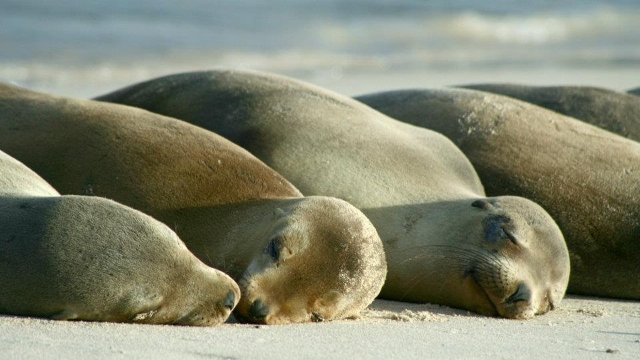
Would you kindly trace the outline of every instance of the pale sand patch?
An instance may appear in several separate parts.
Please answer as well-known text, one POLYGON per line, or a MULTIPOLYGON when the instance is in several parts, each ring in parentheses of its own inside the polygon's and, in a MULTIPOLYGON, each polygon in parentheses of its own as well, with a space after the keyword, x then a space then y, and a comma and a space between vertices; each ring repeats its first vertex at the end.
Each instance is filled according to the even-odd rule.
POLYGON ((554 311, 527 321, 490 318, 451 308, 429 304, 412 304, 378 300, 357 319, 299 325, 261 326, 228 323, 214 328, 53 321, 40 319, 0 316, 0 340, 1 358, 12 359, 289 359, 325 359, 329 358, 352 359, 422 359, 426 358, 449 359, 511 359, 515 358, 536 359, 636 359, 640 351, 640 302, 570 296, 554 311))

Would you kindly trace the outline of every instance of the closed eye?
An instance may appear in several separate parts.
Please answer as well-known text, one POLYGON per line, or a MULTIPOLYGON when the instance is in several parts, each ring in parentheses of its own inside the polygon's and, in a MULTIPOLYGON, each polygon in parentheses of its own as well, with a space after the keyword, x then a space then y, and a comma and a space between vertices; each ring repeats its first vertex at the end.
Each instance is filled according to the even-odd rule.
POLYGON ((507 238, 514 244, 517 245, 520 243, 513 233, 506 229, 502 228, 502 230, 507 238))
POLYGON ((485 237, 489 242, 493 243, 497 243, 501 240, 508 239, 515 245, 519 245, 520 243, 517 238, 513 233, 511 229, 512 228, 511 221, 508 217, 502 216, 496 216, 485 220, 485 237))
POLYGON ((270 256, 274 261, 278 260, 280 256, 281 242, 280 240, 277 236, 276 238, 272 238, 268 243, 264 250, 264 252, 270 256))

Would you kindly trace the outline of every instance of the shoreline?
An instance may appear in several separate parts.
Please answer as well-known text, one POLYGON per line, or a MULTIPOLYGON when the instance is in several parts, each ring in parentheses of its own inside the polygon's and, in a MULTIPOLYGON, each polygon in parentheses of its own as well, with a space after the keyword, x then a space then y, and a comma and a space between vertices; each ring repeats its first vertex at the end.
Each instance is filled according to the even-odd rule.
MULTIPOLYGON (((399 89, 422 88, 437 88, 451 86, 484 83, 514 83, 539 86, 572 85, 600 87, 623 92, 640 86, 640 69, 632 66, 624 67, 571 67, 538 67, 534 68, 518 67, 492 68, 427 68, 423 70, 404 71, 400 69, 387 69, 359 71, 343 71, 341 67, 321 68, 312 73, 306 72, 284 71, 280 69, 235 67, 235 69, 271 72, 304 81, 349 96, 399 89)), ((142 68, 137 67, 127 68, 111 68, 97 65, 93 67, 81 68, 59 68, 44 69, 26 67, 20 71, 10 69, 0 70, 0 81, 7 82, 34 90, 65 96, 85 98, 92 98, 132 84, 175 73, 223 68, 234 69, 234 67, 221 67, 214 64, 179 65, 154 63, 142 68)))

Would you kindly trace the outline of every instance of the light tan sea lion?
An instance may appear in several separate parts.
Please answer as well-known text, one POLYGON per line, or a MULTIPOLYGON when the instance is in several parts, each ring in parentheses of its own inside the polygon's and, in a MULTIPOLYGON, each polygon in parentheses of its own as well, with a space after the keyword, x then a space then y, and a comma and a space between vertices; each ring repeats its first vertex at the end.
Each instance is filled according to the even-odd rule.
POLYGON ((155 324, 216 325, 224 322, 230 314, 240 295, 238 286, 230 277, 221 272, 206 266, 189 252, 178 236, 163 224, 140 212, 103 198, 79 196, 61 196, 40 177, 18 161, 0 151, 0 263, 0 313, 71 320, 130 322, 155 324))
POLYGON ((569 271, 568 257, 562 236, 554 222, 540 207, 527 200, 513 197, 485 198, 482 185, 467 159, 449 140, 434 132, 404 124, 384 116, 352 100, 322 89, 279 76, 247 72, 214 71, 174 75, 139 84, 98 98, 105 101, 122 102, 179 118, 219 133, 246 148, 289 179, 305 193, 341 197, 357 206, 373 221, 385 244, 389 272, 381 296, 398 300, 439 303, 487 314, 515 318, 526 318, 545 312, 560 302, 565 290, 569 271))
POLYGON ((477 85, 466 85, 461 87, 503 95, 531 103, 586 122, 612 132, 637 141, 640 141, 640 99, 636 96, 601 88, 578 86, 530 86, 507 84, 479 84, 477 85))
POLYGON ((342 200, 325 197, 302 197, 299 191, 281 176, 243 149, 217 135, 180 121, 124 106, 50 96, 4 85, 0 89, 0 144, 5 151, 34 169, 63 194, 92 194, 110 198, 154 216, 175 230, 195 255, 207 264, 225 271, 239 282, 242 296, 234 314, 240 319, 267 324, 338 319, 353 316, 372 302, 381 289, 386 273, 385 257, 381 242, 372 224, 360 211, 342 200))
POLYGON ((640 185, 640 144, 585 123, 528 103, 502 96, 477 91, 452 89, 448 90, 416 90, 398 91, 362 96, 357 99, 395 118, 440 132, 454 141, 473 163, 490 195, 512 194, 529 198, 542 205, 558 223, 565 237, 571 256, 572 267, 569 291, 573 293, 601 296, 640 299, 640 185))

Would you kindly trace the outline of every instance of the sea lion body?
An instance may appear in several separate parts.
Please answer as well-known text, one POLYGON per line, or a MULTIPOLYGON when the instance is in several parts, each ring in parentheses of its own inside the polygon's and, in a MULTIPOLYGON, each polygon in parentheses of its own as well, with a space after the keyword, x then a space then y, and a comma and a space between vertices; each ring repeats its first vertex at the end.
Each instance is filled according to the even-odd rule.
POLYGON ((519 100, 484 92, 459 89, 415 90, 397 91, 361 96, 356 99, 394 118, 440 132, 454 141, 472 162, 491 196, 509 194, 526 197, 542 205, 557 222, 565 237, 571 256, 572 271, 568 291, 579 294, 636 299, 640 299, 640 282, 637 275, 640 271, 640 144, 585 123, 519 100))
POLYGON ((217 133, 242 146, 282 174, 306 194, 336 196, 354 204, 370 218, 384 242, 388 263, 388 276, 380 296, 397 300, 433 302, 464 308, 486 314, 517 318, 526 318, 546 311, 562 298, 568 274, 568 260, 562 236, 553 222, 538 206, 519 198, 484 199, 482 186, 470 163, 452 143, 441 135, 390 119, 352 100, 309 85, 279 76, 249 72, 210 71, 174 75, 131 86, 97 99, 127 104, 181 119, 217 133), (521 247, 508 241, 501 219, 530 238, 530 247, 521 247), (532 225, 526 218, 534 212, 542 221, 532 225), (538 240, 539 231, 552 236, 538 240), (486 202, 487 206, 472 206, 479 200, 486 202), (546 251, 539 251, 540 244, 550 245, 546 251))
POLYGON ((237 284, 227 275, 206 266, 189 252, 178 236, 163 224, 142 213, 109 200, 95 197, 73 196, 61 196, 41 178, 25 166, 0 151, 0 293, 0 312, 6 314, 80 320, 193 325, 216 325, 224 322, 237 302, 240 294, 237 284))
POLYGON ((63 194, 90 194, 110 198, 155 217, 177 232, 192 252, 207 264, 231 274, 240 285, 242 296, 235 313, 241 319, 263 323, 280 323, 335 319, 353 316, 371 303, 380 290, 386 274, 384 251, 374 227, 362 213, 349 204, 338 199, 323 197, 304 198, 299 191, 284 178, 245 150, 217 135, 180 121, 126 106, 56 97, 4 85, 0 90, 0 142, 6 151, 38 172, 63 194), (329 225, 324 219, 333 219, 329 225))
POLYGON ((507 96, 540 106, 564 115, 575 118, 636 141, 640 141, 640 99, 636 96, 602 88, 578 86, 549 86, 543 87, 506 84, 480 84, 476 85, 467 85, 463 87, 507 96))

